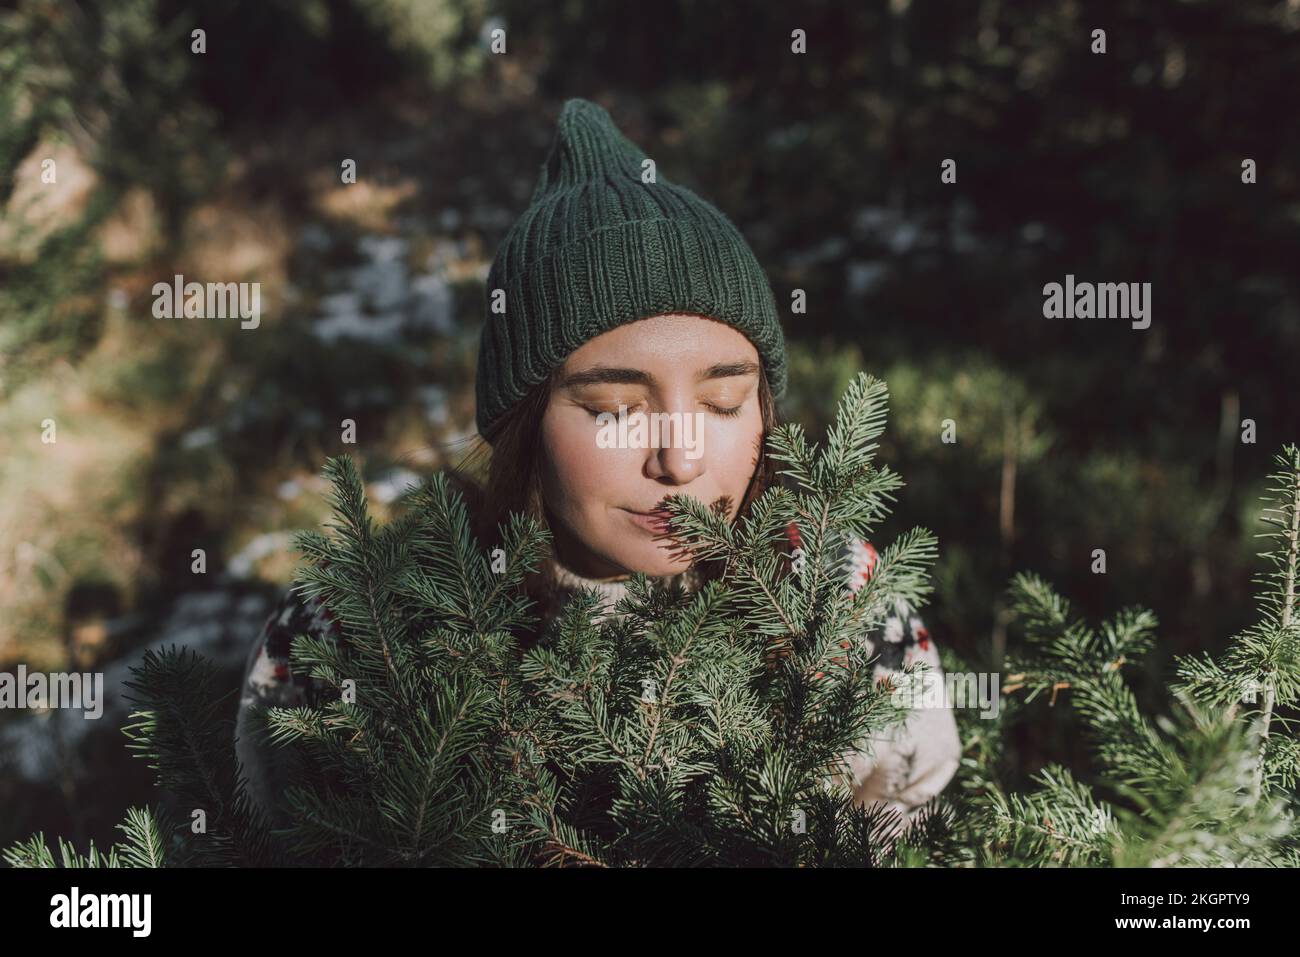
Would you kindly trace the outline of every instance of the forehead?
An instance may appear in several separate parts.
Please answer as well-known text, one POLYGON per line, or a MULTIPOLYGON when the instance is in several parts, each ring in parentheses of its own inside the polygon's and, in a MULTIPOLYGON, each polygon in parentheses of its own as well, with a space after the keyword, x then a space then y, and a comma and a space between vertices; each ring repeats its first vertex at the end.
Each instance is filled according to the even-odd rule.
POLYGON ((656 316, 620 325, 588 341, 568 356, 561 369, 562 374, 576 371, 594 363, 609 364, 614 362, 640 368, 661 370, 666 374, 693 376, 704 367, 719 361, 757 360, 757 350, 744 334, 726 323, 704 316, 675 313, 656 316))

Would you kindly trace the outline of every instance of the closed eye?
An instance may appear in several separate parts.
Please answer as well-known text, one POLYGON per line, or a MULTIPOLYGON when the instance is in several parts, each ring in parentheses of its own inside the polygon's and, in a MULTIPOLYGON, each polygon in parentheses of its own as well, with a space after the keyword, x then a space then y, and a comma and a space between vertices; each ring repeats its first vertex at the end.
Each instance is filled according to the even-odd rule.
MULTIPOLYGON (((743 404, 730 408, 724 408, 706 402, 707 408, 715 414, 725 417, 735 417, 739 415, 743 408, 743 404)), ((617 410, 606 410, 594 409, 583 406, 586 410, 593 418, 597 418, 602 415, 618 415, 617 410)), ((637 409, 628 409, 629 416, 634 413, 637 409)))
MULTIPOLYGON (((594 409, 583 406, 586 410, 593 418, 597 418, 602 415, 608 415, 617 417, 619 413, 618 409, 609 410, 601 409, 594 409)), ((629 416, 637 412, 636 408, 628 408, 626 411, 629 416)))

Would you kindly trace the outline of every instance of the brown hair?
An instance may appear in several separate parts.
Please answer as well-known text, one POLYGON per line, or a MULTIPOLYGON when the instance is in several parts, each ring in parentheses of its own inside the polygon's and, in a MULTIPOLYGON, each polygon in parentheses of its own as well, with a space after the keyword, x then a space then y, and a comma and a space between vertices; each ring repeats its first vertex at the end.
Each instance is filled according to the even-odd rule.
MULTIPOLYGON (((498 540, 498 529, 514 512, 533 518, 542 528, 550 529, 541 489, 542 419, 548 405, 555 371, 514 407, 494 431, 491 445, 482 436, 461 461, 445 470, 465 496, 474 520, 474 530, 479 542, 486 546, 498 540)), ((767 439, 777 423, 775 407, 765 370, 760 366, 758 396, 763 427, 755 470, 735 517, 744 516, 763 491, 778 481, 775 462, 768 453, 767 439)), ((527 577, 524 590, 544 608, 548 607, 554 588, 549 561, 536 573, 527 577)), ((719 577, 724 569, 722 561, 701 561, 695 568, 704 581, 719 577)))

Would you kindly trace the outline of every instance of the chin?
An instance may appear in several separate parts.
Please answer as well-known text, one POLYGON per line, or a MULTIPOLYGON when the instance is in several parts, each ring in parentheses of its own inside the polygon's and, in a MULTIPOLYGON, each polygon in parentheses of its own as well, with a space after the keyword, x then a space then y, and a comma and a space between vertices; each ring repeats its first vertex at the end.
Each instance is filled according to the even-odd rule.
POLYGON ((676 575, 686 571, 691 567, 691 560, 688 555, 676 560, 670 555, 669 550, 656 544, 652 544, 646 549, 641 551, 641 554, 628 564, 633 570, 640 571, 650 576, 657 577, 676 575))

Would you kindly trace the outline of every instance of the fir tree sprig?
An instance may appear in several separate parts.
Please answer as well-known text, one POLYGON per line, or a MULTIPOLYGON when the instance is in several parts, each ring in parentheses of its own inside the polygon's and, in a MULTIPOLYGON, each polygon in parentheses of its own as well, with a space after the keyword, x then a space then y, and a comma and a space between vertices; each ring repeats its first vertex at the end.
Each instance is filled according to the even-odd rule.
POLYGON ((97 849, 92 838, 86 855, 79 853, 72 844, 61 837, 57 839, 58 859, 47 845, 42 832, 4 851, 3 859, 10 867, 19 868, 159 868, 177 863, 166 852, 164 833, 167 829, 159 812, 149 808, 129 808, 124 822, 114 826, 123 832, 125 838, 105 851, 97 849))
POLYGON ((1229 721, 1237 717, 1242 705, 1250 705, 1241 716, 1252 722, 1258 739, 1258 756, 1252 776, 1253 793, 1257 799, 1271 781, 1287 790, 1300 772, 1294 738, 1272 743, 1269 736, 1275 722, 1288 729, 1291 722, 1277 717, 1278 707, 1294 707, 1300 700, 1300 447, 1288 444, 1274 458, 1275 470, 1268 478, 1260 521, 1270 530, 1257 534, 1272 545, 1259 554, 1268 567, 1253 577, 1259 619, 1232 638, 1220 660, 1190 656, 1180 660, 1175 693, 1212 708, 1229 721))
POLYGON ((169 647, 158 653, 148 650, 127 685, 137 709, 129 716, 133 721, 122 729, 129 739, 128 749, 157 772, 157 785, 173 793, 189 818, 201 813, 202 829, 190 829, 191 839, 184 843, 196 865, 256 866, 277 863, 278 857, 266 823, 251 801, 237 773, 235 757, 230 746, 234 736, 234 722, 227 716, 233 691, 219 687, 215 666, 188 649, 169 647))
POLYGON ((517 657, 511 628, 528 624, 527 602, 514 589, 544 553, 545 535, 535 524, 516 519, 502 532, 504 563, 497 572, 474 538, 463 501, 439 472, 413 497, 413 511, 384 527, 376 527, 368 516, 363 484, 350 458, 330 460, 325 471, 333 484, 334 536, 304 535, 300 540, 309 563, 296 578, 305 595, 324 604, 340 622, 344 640, 302 637, 294 641, 290 659, 338 695, 303 709, 270 708, 267 717, 275 741, 301 746, 307 767, 316 769, 286 793, 293 841, 313 855, 333 850, 341 863, 452 864, 498 862, 502 853, 490 830, 494 813, 510 803, 513 777, 500 767, 500 750, 511 751, 512 717, 526 710, 511 680, 517 657))
POLYGON ((1172 717, 1143 715, 1120 670, 1152 647, 1155 617, 1143 609, 1124 609, 1098 631, 1073 618, 1068 603, 1036 575, 1020 574, 1011 582, 1012 601, 1023 623, 1027 646, 1012 659, 1015 671, 1004 691, 1026 690, 1028 700, 1049 690, 1071 704, 1090 730, 1097 748, 1099 786, 1109 790, 1115 801, 1103 801, 1092 788, 1055 764, 1038 775, 1039 790, 1028 795, 1007 795, 987 775, 972 804, 984 808, 983 826, 994 837, 992 863, 1140 866, 1295 866, 1300 848, 1300 827, 1294 803, 1300 745, 1293 736, 1268 736, 1270 723, 1291 729, 1273 710, 1281 703, 1294 704, 1297 692, 1296 594, 1300 521, 1300 451, 1288 445, 1277 458, 1264 517, 1272 547, 1261 554, 1271 569, 1256 577, 1259 620, 1231 639, 1222 658, 1179 657, 1170 691, 1177 705, 1172 717), (1241 712, 1240 705, 1260 700, 1260 707, 1241 712))
MULTIPOLYGON (((525 654, 522 672, 554 717, 552 757, 562 782, 576 793, 589 793, 584 783, 598 776, 613 797, 580 805, 584 827, 560 831, 564 801, 541 801, 537 828, 555 848, 588 847, 602 863, 715 864, 873 863, 886 859, 898 831, 897 813, 867 812, 852 803, 844 776, 847 756, 868 747, 871 735, 905 719, 908 710, 889 686, 876 684, 863 634, 892 610, 920 602, 928 590, 927 568, 936 551, 932 534, 915 529, 882 553, 874 582, 853 594, 841 554, 854 535, 866 535, 888 511, 887 499, 902 484, 891 472, 873 467, 874 441, 883 431, 887 394, 884 384, 863 374, 847 389, 825 447, 809 446, 798 426, 782 426, 770 440, 774 455, 787 462, 792 485, 767 488, 738 520, 690 496, 670 495, 666 501, 676 545, 696 560, 720 559, 725 571, 691 597, 674 596, 637 574, 612 618, 594 624, 595 593, 572 598, 543 644, 525 654), (793 522, 801 534, 797 564, 780 549, 793 522)), ((906 668, 907 675, 919 676, 924 666, 906 668)))

